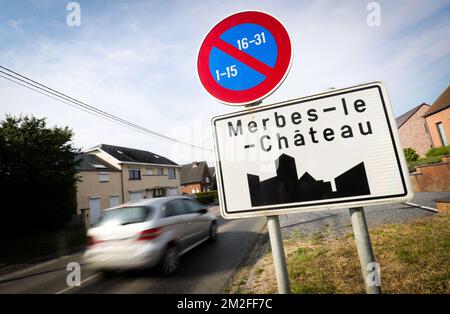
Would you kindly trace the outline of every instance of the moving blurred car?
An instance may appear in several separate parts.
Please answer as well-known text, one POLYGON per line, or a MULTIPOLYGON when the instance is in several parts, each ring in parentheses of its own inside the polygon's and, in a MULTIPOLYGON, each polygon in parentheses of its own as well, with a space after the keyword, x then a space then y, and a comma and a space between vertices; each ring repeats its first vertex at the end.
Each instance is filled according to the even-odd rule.
POLYGON ((104 210, 98 224, 87 231, 88 246, 84 255, 84 261, 91 267, 106 272, 110 272, 117 269, 138 268, 147 268, 159 265, 163 274, 168 275, 177 269, 180 257, 186 252, 209 239, 213 241, 217 238, 217 218, 207 212, 207 208, 196 200, 188 197, 178 196, 148 199, 137 203, 130 203, 104 210))

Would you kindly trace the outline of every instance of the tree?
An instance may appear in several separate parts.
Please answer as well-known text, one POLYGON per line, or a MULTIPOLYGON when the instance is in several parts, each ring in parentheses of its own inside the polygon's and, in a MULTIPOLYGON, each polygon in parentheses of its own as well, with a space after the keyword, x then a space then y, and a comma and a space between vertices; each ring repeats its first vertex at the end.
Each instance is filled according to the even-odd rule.
POLYGON ((0 125, 0 194, 2 205, 0 205, 1 214, 0 225, 0 232, 6 234, 48 231, 62 227, 76 212, 76 184, 77 180, 75 156, 79 151, 73 147, 71 142, 73 133, 68 127, 61 128, 57 127, 47 128, 45 120, 27 116, 14 117, 7 115, 0 125))

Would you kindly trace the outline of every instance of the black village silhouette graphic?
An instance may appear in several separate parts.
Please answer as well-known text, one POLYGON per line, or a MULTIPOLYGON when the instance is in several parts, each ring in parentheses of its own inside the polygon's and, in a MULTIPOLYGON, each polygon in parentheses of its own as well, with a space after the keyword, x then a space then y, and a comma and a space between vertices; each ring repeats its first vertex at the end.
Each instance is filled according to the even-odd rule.
POLYGON ((325 182, 314 178, 306 171, 299 180, 297 174, 295 158, 283 153, 275 162, 277 167, 277 176, 261 181, 258 175, 247 174, 249 188, 252 206, 274 205, 284 203, 293 203, 307 201, 366 195, 370 194, 370 190, 364 165, 364 161, 335 178, 336 191, 332 191, 332 187, 331 182, 325 182))

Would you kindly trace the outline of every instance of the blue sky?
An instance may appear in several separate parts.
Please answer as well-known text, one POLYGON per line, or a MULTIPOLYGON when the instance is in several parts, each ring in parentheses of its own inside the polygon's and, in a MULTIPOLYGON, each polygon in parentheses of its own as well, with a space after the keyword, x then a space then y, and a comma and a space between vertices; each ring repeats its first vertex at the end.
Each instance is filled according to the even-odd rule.
MULTIPOLYGON (((66 21, 68 0, 0 0, 0 64, 44 83, 83 101, 148 128, 200 146, 212 147, 211 133, 209 125, 211 117, 238 109, 215 102, 201 87, 196 72, 196 58, 199 45, 209 29, 226 16, 241 10, 261 10, 272 14, 282 21, 290 34, 294 51, 294 57, 291 71, 282 86, 263 102, 268 103, 314 94, 332 87, 345 87, 365 82, 382 80, 386 83, 396 117, 422 102, 432 103, 450 83, 450 1, 378 1, 381 7, 381 25, 377 27, 367 25, 367 1, 119 1, 78 1, 81 7, 81 27, 68 27, 66 21)), ((213 160, 212 153, 188 148, 124 128, 77 110, 0 78, 0 119, 6 114, 33 114, 39 117, 47 117, 50 125, 69 126, 75 131, 74 143, 77 147, 88 148, 100 143, 107 143, 145 149, 164 155, 179 163, 195 160, 213 160)))

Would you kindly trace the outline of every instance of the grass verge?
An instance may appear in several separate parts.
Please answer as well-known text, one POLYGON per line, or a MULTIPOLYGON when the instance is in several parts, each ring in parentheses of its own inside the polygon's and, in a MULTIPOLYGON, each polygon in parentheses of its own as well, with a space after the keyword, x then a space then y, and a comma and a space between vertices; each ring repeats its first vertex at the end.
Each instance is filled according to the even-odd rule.
MULTIPOLYGON (((395 224, 377 227, 370 230, 371 239, 376 259, 381 264, 381 281, 383 293, 450 293, 450 215, 443 213, 435 216, 422 218, 405 224, 395 224)), ((365 293, 353 233, 349 233, 346 237, 332 240, 316 238, 312 240, 285 241, 285 249, 292 292, 297 293, 365 293)), ((237 287, 233 292, 250 293, 276 293, 277 289, 271 253, 270 251, 261 257, 253 269, 253 274, 241 278, 252 278, 252 282, 245 282, 237 287)))

